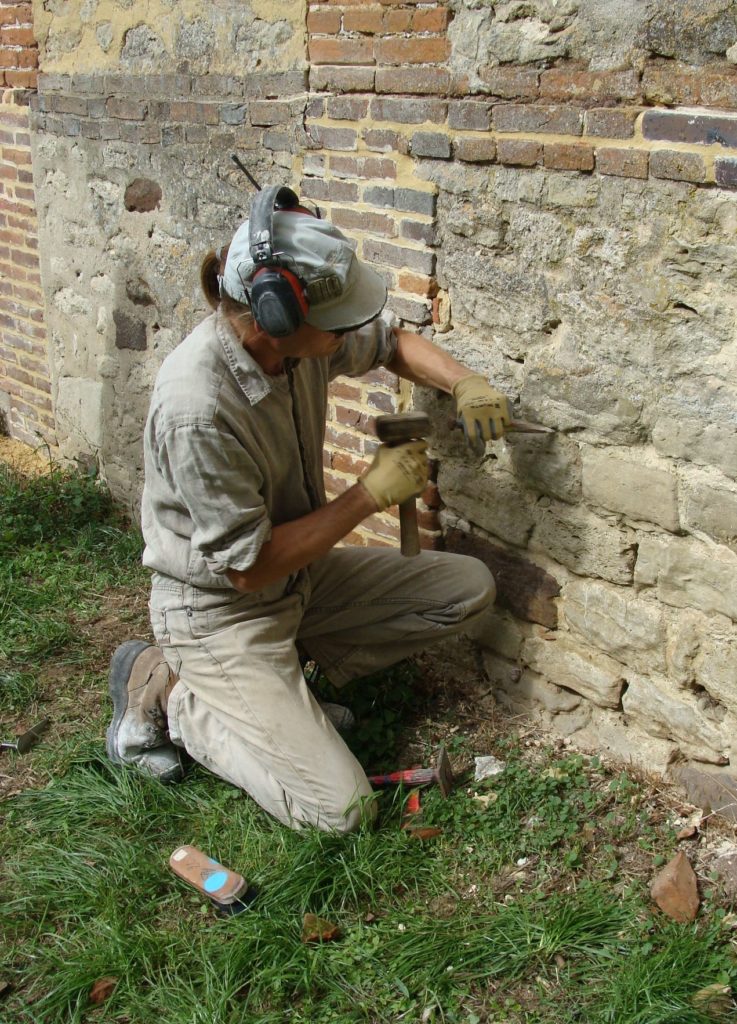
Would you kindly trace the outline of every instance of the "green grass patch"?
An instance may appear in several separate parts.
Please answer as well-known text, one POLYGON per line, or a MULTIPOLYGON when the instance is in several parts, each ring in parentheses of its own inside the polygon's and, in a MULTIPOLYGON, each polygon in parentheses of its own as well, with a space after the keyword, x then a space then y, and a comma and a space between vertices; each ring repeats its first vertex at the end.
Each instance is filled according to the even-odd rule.
MULTIPOLYGON (((196 767, 179 786, 165 787, 106 761, 103 738, 109 711, 89 624, 122 589, 147 586, 139 565, 140 537, 126 527, 95 478, 70 474, 33 484, 33 501, 18 480, 0 475, 0 506, 17 508, 10 527, 5 522, 1 563, 0 668, 3 696, 22 712, 39 678, 60 660, 76 665, 78 687, 100 689, 100 701, 78 729, 36 748, 28 762, 45 784, 5 800, 0 837, 0 980, 11 987, 0 999, 0 1020, 21 1024, 77 1024, 100 1021, 128 1024, 422 1024, 701 1024, 734 1019, 734 1008, 699 1005, 695 996, 709 985, 737 986, 735 948, 723 909, 707 896, 697 923, 679 926, 652 909, 646 881, 675 848, 673 834, 654 813, 647 789, 625 774, 611 774, 594 758, 524 748, 513 736, 499 736, 490 751, 457 737, 455 755, 495 754, 507 763, 503 774, 480 784, 464 778, 447 801, 435 790, 424 792, 422 823, 443 830, 432 841, 420 842, 399 828, 405 792, 382 791, 378 827, 347 836, 289 831, 266 817, 246 795, 196 767), (244 874, 259 888, 258 900, 244 915, 225 919, 167 869, 169 854, 182 843, 192 843, 244 874), (341 940, 311 947, 301 941, 301 917, 310 911, 341 926, 341 940), (94 983, 107 976, 118 981, 110 999, 96 1008, 88 998, 94 983)), ((406 731, 417 673, 405 665, 340 692, 367 726, 351 742, 366 766, 393 768, 406 731)), ((413 736, 414 745, 435 746, 431 734, 413 736)))

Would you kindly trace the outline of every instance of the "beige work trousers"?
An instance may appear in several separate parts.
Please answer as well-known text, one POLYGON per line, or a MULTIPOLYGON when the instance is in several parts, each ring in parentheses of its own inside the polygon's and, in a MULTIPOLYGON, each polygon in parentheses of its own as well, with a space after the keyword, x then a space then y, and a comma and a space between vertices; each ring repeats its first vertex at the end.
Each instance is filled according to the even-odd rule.
POLYGON ((464 632, 494 600, 494 580, 482 562, 468 556, 426 551, 411 560, 389 549, 339 548, 297 574, 286 588, 278 584, 276 596, 247 594, 229 601, 226 594, 201 590, 161 576, 154 577, 150 605, 153 633, 178 681, 167 704, 171 739, 212 772, 248 792, 265 810, 293 829, 308 824, 327 830, 350 831, 357 827, 363 816, 375 814, 372 790, 364 771, 314 699, 303 676, 296 645, 297 641, 336 687, 381 669, 420 651, 435 639, 464 632))

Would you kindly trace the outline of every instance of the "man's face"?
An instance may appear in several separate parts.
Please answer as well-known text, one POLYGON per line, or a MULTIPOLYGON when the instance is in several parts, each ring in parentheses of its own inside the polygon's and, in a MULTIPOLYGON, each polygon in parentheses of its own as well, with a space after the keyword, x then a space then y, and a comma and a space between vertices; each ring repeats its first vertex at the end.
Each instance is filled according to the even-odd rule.
POLYGON ((325 331, 303 322, 295 333, 283 338, 270 340, 276 351, 284 357, 303 358, 314 358, 332 355, 342 344, 344 332, 337 332, 325 331))

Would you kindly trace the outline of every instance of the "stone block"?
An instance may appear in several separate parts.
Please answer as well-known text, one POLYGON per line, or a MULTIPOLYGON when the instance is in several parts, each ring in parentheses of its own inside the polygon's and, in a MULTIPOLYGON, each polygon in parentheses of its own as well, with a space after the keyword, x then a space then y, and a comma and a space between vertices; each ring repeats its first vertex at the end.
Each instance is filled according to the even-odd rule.
POLYGON ((592 646, 609 654, 619 661, 640 671, 666 671, 666 633, 663 608, 654 601, 638 598, 633 590, 586 580, 575 580, 565 586, 562 605, 566 622, 592 646))
POLYGON ((586 172, 594 169, 594 150, 592 146, 567 143, 546 143, 544 147, 544 167, 551 169, 586 172))
POLYGON ((447 116, 447 102, 421 99, 393 98, 376 97, 371 101, 370 112, 371 118, 377 121, 389 121, 407 124, 421 124, 425 122, 444 123, 447 116))
POLYGON ((682 522, 685 529, 692 532, 701 532, 737 552, 737 484, 716 471, 701 471, 694 469, 683 469, 679 489, 682 522))
POLYGON ((472 100, 462 100, 449 103, 448 124, 451 129, 483 131, 488 131, 491 127, 491 105, 487 102, 483 102, 472 100))
POLYGON ((660 738, 675 741, 686 755, 700 761, 717 764, 726 764, 729 740, 722 729, 707 719, 700 711, 695 697, 687 692, 668 689, 666 681, 656 683, 654 678, 627 673, 628 686, 622 697, 622 707, 627 718, 637 721, 641 728, 650 734, 660 738))
POLYGON ((715 161, 715 181, 717 185, 726 188, 737 188, 737 159, 731 158, 722 158, 715 161))
POLYGON ((584 134, 603 138, 618 139, 624 139, 633 138, 635 122, 640 112, 640 108, 593 108, 586 111, 584 115, 584 134))
POLYGON ((737 773, 733 767, 721 769, 690 764, 675 766, 671 772, 672 778, 684 788, 689 799, 707 813, 717 813, 729 821, 737 822, 737 773))
POLYGON ((577 508, 551 501, 546 505, 540 502, 535 509, 536 525, 530 540, 530 550, 542 552, 578 575, 594 577, 618 584, 628 584, 632 583, 635 560, 635 549, 634 538, 629 531, 620 528, 595 515, 584 508, 577 508))
POLYGON ((441 466, 438 481, 439 489, 444 503, 465 519, 502 540, 519 547, 525 547, 535 521, 532 511, 533 497, 522 488, 511 474, 505 472, 482 470, 475 466, 446 459, 441 466))
POLYGON ((514 552, 509 551, 480 538, 467 535, 456 529, 446 531, 445 546, 447 550, 474 556, 484 562, 493 574, 497 589, 497 605, 506 608, 519 618, 556 629, 558 618, 555 600, 561 589, 556 580, 541 568, 514 552))
POLYGON ((502 611, 495 605, 484 614, 481 621, 473 629, 470 638, 484 648, 512 661, 516 661, 520 654, 524 637, 520 624, 509 612, 502 611))
POLYGON ((714 406, 707 401, 706 406, 709 410, 710 422, 705 422, 698 417, 706 415, 686 401, 680 401, 677 408, 665 410, 655 421, 652 432, 652 440, 656 450, 666 455, 687 460, 700 465, 716 467, 728 476, 737 479, 737 428, 731 419, 729 411, 725 409, 719 414, 715 413, 714 406))
POLYGON ((394 205, 397 210, 404 212, 411 212, 434 216, 436 209, 437 197, 434 192, 426 192, 408 188, 397 188, 394 192, 394 205))
POLYGON ((484 655, 485 667, 490 680, 497 683, 507 700, 502 699, 501 703, 507 703, 518 710, 530 705, 542 707, 551 714, 567 713, 581 705, 582 697, 578 694, 562 688, 550 682, 541 674, 528 670, 516 675, 510 672, 504 674, 499 671, 498 659, 484 655))
POLYGON ((494 139, 468 138, 454 139, 453 147, 455 157, 460 160, 471 163, 492 163, 496 158, 496 143, 494 139))
POLYGON ((601 756, 612 765, 627 767, 634 765, 644 769, 651 774, 657 773, 664 776, 679 753, 677 744, 649 735, 640 728, 635 721, 626 721, 625 716, 612 710, 590 706, 592 712, 589 722, 575 732, 572 737, 574 749, 601 756))
POLYGON ((500 163, 512 166, 532 167, 541 162, 543 151, 542 143, 534 140, 522 139, 512 139, 504 138, 497 140, 497 158, 500 163))
POLYGON ((737 630, 716 630, 712 620, 704 624, 711 629, 703 634, 700 649, 694 660, 695 678, 697 685, 703 687, 711 697, 718 701, 733 714, 737 714, 737 630))
POLYGON ((737 554, 724 547, 707 545, 694 539, 661 538, 645 535, 640 540, 635 571, 636 585, 655 587, 659 599, 669 605, 681 608, 690 608, 709 614, 718 613, 737 621, 737 554))
POLYGON ((612 659, 563 635, 553 638, 532 637, 524 643, 521 658, 527 666, 558 686, 572 690, 601 707, 618 708, 625 683, 623 667, 612 659))
POLYGON ((562 434, 540 435, 511 434, 504 440, 515 475, 525 487, 531 487, 544 494, 572 504, 579 503, 582 493, 580 445, 562 434))
POLYGON ((101 448, 103 442, 105 409, 103 397, 103 386, 101 382, 78 377, 60 377, 58 384, 55 408, 59 435, 70 438, 78 450, 88 451, 101 448))
POLYGON ((643 452, 586 446, 582 452, 582 483, 584 500, 594 505, 622 514, 630 519, 655 523, 672 532, 680 530, 677 495, 678 479, 669 464, 647 457, 643 452))

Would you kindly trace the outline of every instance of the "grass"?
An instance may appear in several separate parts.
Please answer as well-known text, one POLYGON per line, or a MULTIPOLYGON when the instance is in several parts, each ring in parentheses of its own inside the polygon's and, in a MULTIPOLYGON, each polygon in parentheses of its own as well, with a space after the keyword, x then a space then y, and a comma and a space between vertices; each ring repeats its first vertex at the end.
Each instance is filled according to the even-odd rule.
MULTIPOLYGON (((379 826, 344 838, 310 830, 294 834, 269 819, 243 794, 197 767, 182 785, 167 787, 107 763, 102 736, 109 712, 96 623, 119 592, 145 594, 146 580, 138 565, 140 539, 121 520, 94 478, 59 473, 26 500, 22 479, 0 474, 0 509, 13 508, 13 526, 3 519, 0 669, 18 721, 38 709, 71 708, 80 686, 92 695, 80 721, 30 754, 34 776, 3 804, 0 980, 11 987, 0 998, 0 1020, 21 1024, 72 1024, 100 1021, 122 1024, 387 1024, 391 1022, 577 1024, 694 1024, 736 1019, 732 1000, 706 1005, 693 997, 711 985, 735 989, 737 972, 731 917, 716 885, 708 887, 696 923, 677 925, 652 908, 646 889, 653 871, 680 847, 648 786, 582 755, 526 745, 516 735, 499 733, 485 747, 457 732, 451 746, 456 763, 471 764, 473 754, 493 753, 507 763, 503 774, 479 784, 466 779, 446 802, 433 790, 423 794, 423 823, 443 830, 425 843, 399 828, 405 793, 383 791, 379 826), (193 843, 246 875, 260 890, 256 904, 239 917, 224 919, 166 868, 170 852, 184 842, 193 843), (340 925, 341 939, 315 946, 301 943, 301 920, 310 911, 340 925), (43 681, 60 661, 73 670, 59 692, 49 692, 43 681), (96 1006, 88 996, 101 977, 116 979, 111 998, 96 1006)), ((365 764, 394 764, 397 746, 406 741, 431 750, 438 725, 411 728, 409 719, 419 700, 417 670, 406 664, 347 693, 360 719, 372 721, 353 744, 365 764)), ((127 623, 105 637, 108 648, 126 637, 127 623)), ((2 764, 3 772, 23 771, 20 759, 2 764)))

